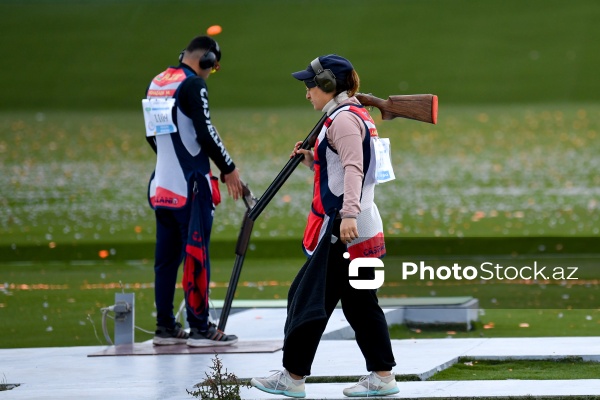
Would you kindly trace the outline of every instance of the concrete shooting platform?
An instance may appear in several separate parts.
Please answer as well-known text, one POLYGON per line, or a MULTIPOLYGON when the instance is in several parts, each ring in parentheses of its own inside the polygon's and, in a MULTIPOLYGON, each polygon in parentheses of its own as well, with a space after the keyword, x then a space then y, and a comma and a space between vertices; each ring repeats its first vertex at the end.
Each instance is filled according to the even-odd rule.
MULTIPOLYGON (((214 347, 196 351, 183 346, 153 348, 149 341, 133 345, 54 348, 0 349, 0 376, 5 384, 21 384, 12 390, 0 391, 0 399, 194 399, 186 390, 194 391, 194 385, 203 380, 209 372, 216 352, 229 373, 234 373, 239 379, 270 375, 270 370, 281 369, 283 326, 285 319, 285 308, 279 307, 256 306, 250 309, 241 309, 245 304, 238 302, 228 321, 227 331, 239 335, 240 342, 228 349, 214 347), (147 351, 136 352, 136 348, 147 351)), ((434 398, 505 398, 600 397, 600 379, 572 380, 423 381, 459 361, 460 356, 478 359, 551 359, 574 357, 600 362, 600 337, 558 337, 553 338, 506 338, 393 340, 392 344, 397 364, 394 371, 399 379, 413 379, 398 382, 400 393, 389 398, 429 399, 434 398)), ((315 357, 311 378, 324 380, 331 383, 306 383, 307 399, 343 399, 342 389, 351 384, 338 382, 349 379, 356 380, 366 373, 363 357, 354 340, 340 339, 348 336, 349 329, 340 310, 335 310, 315 357)), ((254 388, 248 389, 243 388, 240 395, 244 399, 275 399, 287 397, 266 394, 254 388)), ((396 304, 390 307, 383 304, 388 320, 398 318, 400 307, 396 304)), ((440 306, 418 304, 416 306, 434 310, 440 306)))

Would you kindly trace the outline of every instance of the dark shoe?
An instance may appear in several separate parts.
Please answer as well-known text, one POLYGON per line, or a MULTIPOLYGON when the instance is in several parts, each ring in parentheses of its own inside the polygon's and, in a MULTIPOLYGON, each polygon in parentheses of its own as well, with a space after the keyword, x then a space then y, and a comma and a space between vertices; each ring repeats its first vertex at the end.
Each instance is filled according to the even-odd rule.
POLYGON ((211 323, 206 331, 202 332, 197 328, 191 328, 189 337, 187 340, 187 346, 193 347, 227 346, 236 343, 238 340, 237 336, 233 335, 227 335, 223 332, 217 329, 216 325, 211 323))
POLYGON ((175 323, 174 327, 169 329, 161 326, 157 326, 153 340, 153 345, 168 345, 185 344, 189 337, 188 333, 183 330, 181 323, 175 323))

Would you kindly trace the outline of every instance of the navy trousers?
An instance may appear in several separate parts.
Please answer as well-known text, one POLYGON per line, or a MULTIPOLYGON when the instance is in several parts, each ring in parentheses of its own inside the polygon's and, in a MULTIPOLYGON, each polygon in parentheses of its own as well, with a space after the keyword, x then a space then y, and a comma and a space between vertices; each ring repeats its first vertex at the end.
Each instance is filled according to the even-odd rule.
MULTIPOLYGON (((210 282, 210 267, 208 253, 208 248, 213 219, 213 211, 212 202, 207 202, 205 196, 198 196, 190 199, 186 207, 178 210, 160 209, 155 209, 156 223, 155 274, 155 300, 157 312, 157 325, 169 328, 173 327, 175 322, 173 305, 179 268, 186 255, 186 248, 190 234, 190 226, 201 233, 206 250, 205 275, 207 281, 206 288, 206 295, 208 299, 208 282, 210 282), (199 221, 192 221, 192 202, 198 202, 199 221)), ((188 309, 187 320, 190 327, 194 327, 204 330, 208 328, 208 305, 201 315, 197 315, 188 309)))
MULTIPOLYGON (((348 272, 350 261, 342 257, 347 250, 345 245, 339 240, 330 247, 328 260, 326 265, 321 266, 326 269, 325 300, 324 304, 327 319, 320 319, 306 323, 293 330, 286 338, 283 353, 283 365, 289 372, 302 376, 310 376, 312 363, 327 322, 337 304, 341 300, 342 310, 348 322, 355 332, 356 341, 365 359, 367 371, 390 371, 396 364, 392 350, 388 328, 384 313, 379 305, 376 290, 356 289, 350 285, 348 272)), ((373 268, 361 268, 359 274, 359 279, 373 279, 375 275, 373 268)), ((336 220, 333 229, 333 234, 339 237, 340 220, 336 220)))

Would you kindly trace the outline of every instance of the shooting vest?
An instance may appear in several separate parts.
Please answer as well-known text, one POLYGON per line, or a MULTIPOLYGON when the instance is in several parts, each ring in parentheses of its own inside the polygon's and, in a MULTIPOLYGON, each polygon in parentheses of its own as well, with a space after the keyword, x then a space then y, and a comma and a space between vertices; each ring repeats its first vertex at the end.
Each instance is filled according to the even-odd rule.
POLYGON ((361 195, 361 211, 357 218, 357 224, 359 237, 347 246, 351 259, 362 257, 384 257, 385 249, 382 221, 374 200, 376 162, 373 141, 378 135, 374 122, 366 109, 360 105, 345 105, 335 110, 326 120, 315 142, 314 159, 314 180, 313 199, 303 239, 304 252, 308 255, 312 255, 318 244, 323 238, 329 219, 334 218, 343 205, 344 183, 344 170, 341 159, 336 150, 332 148, 327 139, 327 131, 337 116, 342 112, 351 112, 357 115, 363 121, 366 133, 362 142, 363 162, 363 179, 361 195))
MULTIPOLYGON (((150 205, 154 208, 180 209, 186 206, 192 190, 192 182, 196 179, 206 179, 211 193, 218 193, 213 187, 216 183, 211 180, 210 164, 208 156, 201 149, 192 120, 181 111, 178 96, 178 90, 185 79, 197 77, 194 72, 186 68, 170 67, 153 79, 147 93, 147 99, 175 97, 175 104, 172 109, 173 119, 177 128, 176 133, 156 135, 157 158, 155 170, 150 179, 148 194, 150 205)), ((210 119, 206 89, 202 89, 201 96, 204 101, 205 107, 204 112, 209 129, 214 129, 210 123, 210 119)), ((213 203, 217 204, 219 199, 213 197, 213 203)), ((199 186, 204 189, 204 185, 199 186)))

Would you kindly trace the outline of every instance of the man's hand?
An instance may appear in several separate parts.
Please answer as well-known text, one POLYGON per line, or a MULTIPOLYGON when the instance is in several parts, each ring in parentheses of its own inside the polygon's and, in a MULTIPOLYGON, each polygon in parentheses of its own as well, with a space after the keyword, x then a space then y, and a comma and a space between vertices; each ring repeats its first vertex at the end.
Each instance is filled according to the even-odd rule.
POLYGON ((293 152, 291 153, 290 158, 294 157, 298 154, 303 154, 304 156, 302 163, 308 167, 312 169, 314 162, 314 158, 312 150, 310 150, 300 149, 300 145, 301 146, 303 142, 300 141, 295 144, 293 152))
POLYGON ((344 244, 348 244, 359 237, 358 232, 356 218, 343 218, 340 227, 340 238, 344 244))
POLYGON ((227 187, 228 193, 234 200, 238 200, 242 196, 243 192, 242 182, 240 178, 238 169, 236 167, 231 173, 222 175, 222 179, 227 187))

